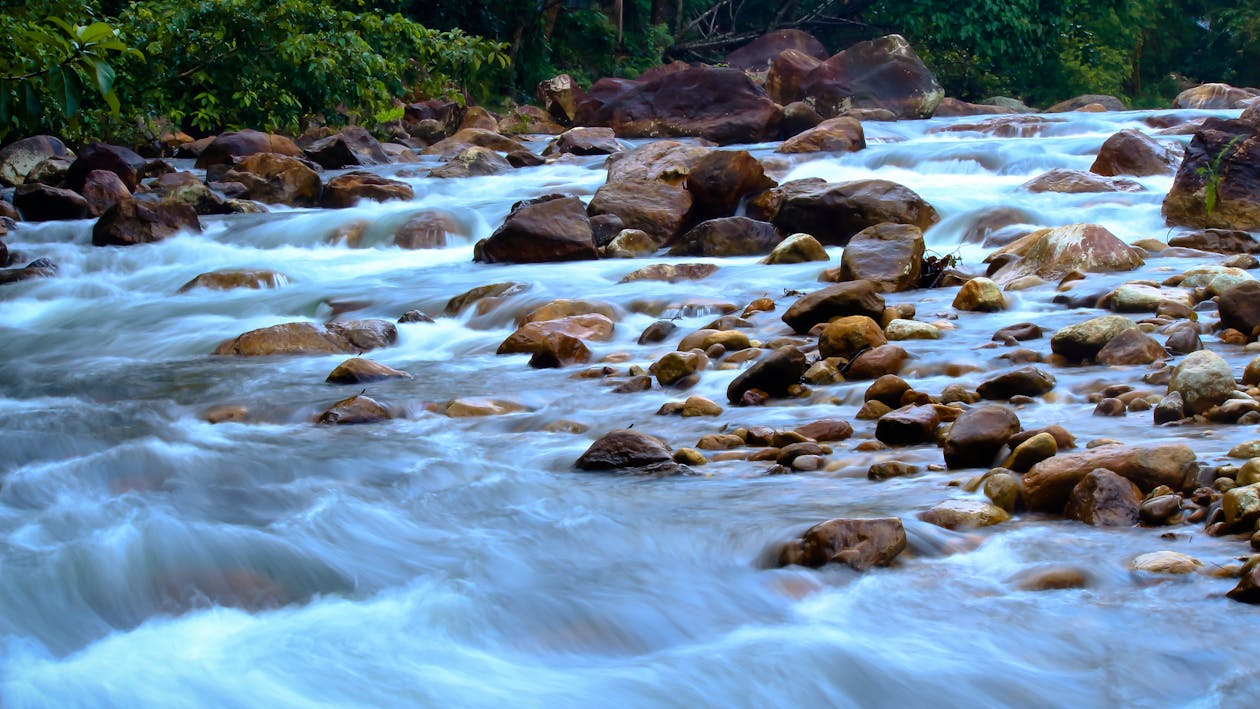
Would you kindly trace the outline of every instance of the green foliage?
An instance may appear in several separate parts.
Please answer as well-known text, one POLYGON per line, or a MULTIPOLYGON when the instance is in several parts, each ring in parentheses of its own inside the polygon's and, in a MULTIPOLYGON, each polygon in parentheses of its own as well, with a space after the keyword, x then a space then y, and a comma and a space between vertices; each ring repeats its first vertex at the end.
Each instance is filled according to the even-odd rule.
POLYGON ((1214 212, 1217 205, 1219 185, 1222 175, 1222 164, 1229 156, 1244 136, 1240 135, 1230 140, 1211 161, 1208 165, 1201 166, 1196 170, 1197 174, 1205 179, 1204 190, 1204 204, 1206 216, 1210 217, 1214 212))
POLYGON ((113 115, 118 115, 120 105, 116 90, 116 72, 112 62, 124 54, 143 59, 139 52, 128 47, 111 24, 91 17, 91 4, 58 2, 24 2, 10 4, 0 16, 0 35, 9 40, 5 53, 0 54, 0 141, 12 134, 21 136, 42 132, 74 132, 82 126, 84 109, 100 103, 113 115))

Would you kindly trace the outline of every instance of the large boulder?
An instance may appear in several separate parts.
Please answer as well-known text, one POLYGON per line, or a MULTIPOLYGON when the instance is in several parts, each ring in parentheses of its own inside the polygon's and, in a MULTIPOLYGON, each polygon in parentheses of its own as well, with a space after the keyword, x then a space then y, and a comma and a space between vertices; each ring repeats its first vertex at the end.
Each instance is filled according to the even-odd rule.
POLYGON ((135 192, 139 182, 138 171, 145 166, 146 160, 130 149, 98 142, 93 142, 83 148, 68 169, 64 179, 64 187, 81 193, 90 173, 97 170, 111 171, 118 176, 129 192, 135 192))
POLYGON ((307 158, 327 169, 388 164, 391 160, 379 142, 365 129, 359 126, 348 126, 335 134, 315 141, 305 148, 304 152, 307 158))
POLYGON ((12 201, 24 220, 32 222, 85 219, 92 216, 90 206, 83 196, 71 190, 52 187, 39 183, 29 183, 17 186, 12 201))
POLYGON ((414 197, 414 192, 410 185, 401 181, 389 179, 373 173, 358 171, 353 171, 334 177, 324 187, 321 207, 335 209, 351 207, 363 200, 382 202, 395 200, 408 201, 414 197))
POLYGON ((614 323, 606 316, 596 313, 588 313, 547 320, 536 320, 523 323, 499 345, 496 354, 536 353, 547 350, 549 346, 548 339, 551 334, 559 333, 580 340, 606 341, 612 338, 615 327, 614 323))
POLYGON ((682 233, 687 224, 693 203, 691 193, 684 189, 656 180, 637 179, 605 183, 597 190, 586 211, 590 217, 605 214, 613 214, 620 218, 625 228, 638 229, 647 233, 660 245, 671 242, 682 233))
POLYGON ((937 428, 941 421, 939 413, 933 405, 908 405, 884 414, 878 421, 876 425, 875 435, 878 440, 889 445, 917 445, 935 440, 937 428))
POLYGON ((791 137, 784 141, 775 152, 788 154, 824 152, 855 152, 865 149, 866 143, 861 123, 855 118, 848 116, 841 116, 826 120, 813 127, 791 137))
POLYGON ((676 185, 682 185, 699 162, 711 152, 712 148, 670 140, 652 141, 636 149, 611 155, 606 162, 608 183, 620 182, 630 180, 654 180, 676 185))
POLYGON ((794 29, 785 29, 767 33, 729 53, 726 57, 726 65, 740 69, 755 72, 766 71, 770 66, 772 60, 787 50, 797 51, 821 60, 827 59, 828 52, 821 42, 807 32, 794 29))
POLYGON ((1052 192, 1070 194, 1112 192, 1138 192, 1144 189, 1141 184, 1128 179, 1104 177, 1092 172, 1063 168, 1055 168, 1024 183, 1021 188, 1034 193, 1052 192))
POLYGON ((88 203, 90 211, 93 216, 98 216, 121 201, 131 197, 131 193, 122 180, 115 172, 106 170, 94 170, 86 177, 80 192, 88 203))
POLYGON ((705 221, 690 230, 679 238, 676 244, 670 251, 670 255, 711 256, 719 257, 767 254, 782 240, 782 236, 772 224, 743 217, 725 217, 705 221))
POLYGON ((1221 356, 1210 350, 1199 350, 1188 355, 1174 368, 1168 386, 1168 393, 1177 392, 1182 398, 1186 412, 1193 414, 1203 413, 1231 397, 1236 389, 1234 377, 1229 363, 1221 356))
POLYGON ((803 83, 802 93, 823 116, 831 117, 852 109, 886 109, 900 118, 929 118, 944 96, 944 91, 929 69, 919 58, 904 38, 895 34, 854 45, 828 59, 812 71, 803 83))
POLYGON ((323 326, 305 322, 286 323, 250 331, 220 344, 212 354, 234 356, 264 356, 282 354, 357 354, 391 345, 397 341, 397 330, 394 324, 384 320, 360 320, 354 321, 336 322, 323 326))
POLYGON ((1102 145, 1096 158, 1090 168, 1091 172, 1105 176, 1116 176, 1120 175, 1141 176, 1168 174, 1174 172, 1179 156, 1168 147, 1156 141, 1144 133, 1136 129, 1126 129, 1110 136, 1102 145))
POLYGON ((1260 326, 1260 282, 1248 279, 1241 282, 1219 294, 1219 310, 1222 327, 1235 329, 1250 337, 1255 337, 1260 326))
POLYGON ((540 82, 537 87, 536 94, 538 101, 550 116, 559 123, 563 125, 572 125, 577 115, 577 106, 582 92, 570 75, 566 74, 562 74, 540 82))
POLYGON ((863 279, 873 282, 882 292, 895 292, 918 288, 925 247, 922 231, 916 226, 904 224, 883 223, 864 229, 853 236, 844 248, 841 260, 839 280, 848 281, 863 279))
POLYGON ((1064 100, 1054 104, 1046 109, 1046 113, 1059 113, 1088 110, 1095 105, 1106 111, 1123 111, 1127 109, 1122 101, 1114 96, 1098 94, 1086 94, 1064 100))
POLYGON ((967 410, 951 425, 946 435, 943 449, 945 462, 950 469, 975 467, 991 467, 999 453, 1014 434, 1022 429, 1019 419, 1014 412, 1004 406, 985 406, 967 410))
POLYGON ((832 563, 843 563, 858 571, 863 571, 874 566, 887 566, 906 548, 907 540, 903 525, 898 518, 881 518, 877 519, 832 519, 809 528, 797 539, 782 545, 778 550, 776 562, 779 566, 798 565, 816 568, 832 563))
POLYGON ((745 393, 752 389, 763 391, 772 396, 786 396, 791 385, 799 384, 809 364, 804 354, 794 347, 785 347, 773 351, 757 360, 745 371, 736 377, 728 386, 727 393, 728 401, 734 404, 741 403, 745 393))
POLYGON ((421 152, 425 155, 435 155, 444 160, 448 160, 470 147, 480 147, 503 153, 509 153, 527 149, 522 143, 493 131, 480 128, 465 128, 429 146, 421 152))
POLYGON ((585 207, 577 197, 565 197, 561 195, 550 195, 545 197, 518 203, 500 227, 489 238, 478 243, 473 260, 490 263, 535 263, 595 259, 597 253, 585 207))
POLYGON ((175 172, 162 175, 148 183, 148 191, 140 194, 138 198, 183 203, 192 207, 197 214, 202 215, 232 213, 232 207, 222 194, 214 191, 191 172, 175 172))
POLYGON ((322 186, 319 175, 299 159, 281 154, 257 152, 242 158, 222 176, 221 181, 241 183, 245 188, 245 195, 248 199, 271 204, 280 204, 292 206, 314 206, 319 202, 322 186))
POLYGON ((92 243, 96 246, 125 246, 160 241, 182 231, 201 233, 202 227, 195 211, 187 204, 171 202, 155 204, 149 204, 133 199, 126 199, 116 204, 101 215, 92 230, 92 243))
POLYGON ((1184 90, 1173 101, 1172 108, 1200 109, 1221 110, 1244 108, 1260 96, 1260 90, 1253 88, 1241 88, 1222 83, 1207 83, 1184 90))
MULTIPOLYGON (((808 77, 827 57, 821 59, 801 51, 789 49, 772 58, 765 80, 765 87, 768 94, 774 101, 785 106, 785 129, 787 125, 786 106, 798 101, 803 97, 802 86, 808 77)), ((789 129, 786 133, 790 135, 796 132, 789 129)))
POLYGON ((1038 230, 995 252, 990 259, 1009 253, 1022 257, 1003 266, 990 276, 994 281, 1003 284, 1028 275, 1035 275, 1048 279, 1060 278, 1071 271, 1094 272, 1108 272, 1133 270, 1145 263, 1138 249, 1131 247, 1102 226, 1091 224, 1074 224, 1052 229, 1038 230))
POLYGON ((385 406, 371 398, 360 394, 336 402, 318 416, 315 420, 317 424, 326 425, 353 425, 375 423, 391 419, 392 415, 385 406))
POLYGON ((863 315, 873 319, 882 318, 885 302, 876 285, 869 281, 859 280, 831 285, 801 297, 789 307, 782 317, 783 321, 797 333, 805 333, 817 324, 828 322, 835 318, 854 315, 863 315))
POLYGON ((594 111, 590 123, 612 127, 620 138, 700 137, 721 144, 764 142, 778 137, 783 111, 742 71, 736 68, 691 67, 627 86, 617 95, 594 111))
POLYGON ((1168 246, 1182 247, 1222 254, 1260 254, 1260 241, 1246 231, 1238 230, 1205 229, 1172 237, 1168 239, 1168 246))
POLYGON ((212 140, 197 157, 195 167, 202 169, 215 165, 231 165, 238 159, 257 153, 270 153, 293 157, 303 156, 301 149, 290 139, 283 136, 247 129, 240 131, 223 133, 212 140))
POLYGON ((1028 366, 999 374, 982 382, 976 390, 982 399, 997 400, 1005 400, 1017 396, 1041 396, 1056 387, 1056 380, 1052 374, 1036 367, 1028 366))
POLYGON ((177 292, 182 293, 199 288, 221 291, 243 288, 248 289, 272 289, 281 287, 289 282, 288 277, 276 271, 264 269, 223 269, 199 274, 179 288, 177 292))
POLYGON ((808 232, 825 245, 845 245, 853 235, 868 227, 887 222, 915 226, 924 231, 940 220, 936 210, 916 193, 902 185, 885 180, 871 179, 832 184, 815 180, 790 182, 770 191, 780 197, 776 209, 772 209, 771 221, 784 233, 808 232))
POLYGON ((1141 491, 1133 482, 1105 468, 1100 468, 1091 471, 1073 488, 1064 511, 1064 516, 1095 526, 1135 526, 1139 519, 1139 508, 1142 498, 1141 491))
POLYGON ((701 220, 734 215, 739 203, 747 196, 775 186, 776 182, 767 176, 761 163, 746 151, 729 151, 715 150, 700 158, 691 169, 686 181, 686 188, 692 195, 694 206, 692 214, 694 219, 701 220))
POLYGON ((660 439, 642 432, 628 429, 619 429, 606 434, 594 442, 574 463, 579 470, 599 471, 638 468, 669 463, 672 459, 670 447, 660 439))
POLYGON ((1196 132, 1187 148, 1171 188, 1163 203, 1163 214, 1169 225, 1233 229, 1251 231, 1260 229, 1260 127, 1242 121, 1208 118, 1196 132))
POLYGON ((74 155, 61 140, 53 136, 37 135, 12 142, 0 149, 0 184, 14 186, 25 184, 28 175, 43 161, 50 158, 72 159, 74 155))
POLYGON ((1197 470, 1195 453, 1186 445, 1177 444, 1131 446, 1112 444, 1070 453, 1061 453, 1035 464, 1023 478, 1027 505, 1032 510, 1058 513, 1062 512, 1074 487, 1092 471, 1099 468, 1105 468, 1133 482, 1146 494, 1159 485, 1166 485, 1176 492, 1193 488, 1197 470))

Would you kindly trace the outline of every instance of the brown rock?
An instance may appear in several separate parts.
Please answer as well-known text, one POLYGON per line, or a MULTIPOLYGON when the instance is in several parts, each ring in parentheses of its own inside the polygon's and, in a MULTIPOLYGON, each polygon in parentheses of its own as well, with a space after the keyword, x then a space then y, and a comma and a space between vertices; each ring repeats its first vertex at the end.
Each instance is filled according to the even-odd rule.
POLYGON ((470 147, 481 147, 500 153, 510 153, 526 149, 523 144, 511 138, 500 135, 494 131, 477 128, 468 128, 459 130, 454 134, 431 145, 421 152, 425 155, 436 155, 445 160, 452 158, 470 147))
POLYGON ((1015 113, 1014 109, 992 104, 979 104, 971 103, 947 96, 941 100, 934 113, 933 117, 950 117, 975 116, 1008 113, 1015 113))
POLYGON ((671 283, 700 280, 708 277, 718 270, 718 266, 713 264, 697 263, 689 264, 653 264, 633 271, 622 278, 619 282, 624 283, 643 281, 662 281, 671 283))
POLYGON ((1163 215, 1170 225, 1248 230, 1260 229, 1260 127, 1242 121, 1208 118, 1194 135, 1186 151, 1171 188, 1163 203, 1163 215))
POLYGON ((989 467, 1012 436, 1020 430, 1020 421, 1014 412, 1003 406, 986 406, 967 410, 950 426, 944 442, 944 458, 948 468, 989 467))
POLYGON ((230 290, 239 288, 256 289, 268 289, 277 288, 288 283, 288 277, 278 272, 264 269, 224 269, 200 274, 179 288, 178 292, 182 293, 197 288, 205 288, 211 290, 230 290))
POLYGON ((909 357, 908 353, 902 348, 896 345, 884 344, 864 351, 852 360, 845 375, 848 379, 856 381, 874 379, 887 374, 895 374, 900 371, 909 357))
POLYGON ((863 571, 874 566, 887 566, 905 549, 907 541, 901 521, 896 518, 875 519, 834 519, 815 525, 804 532, 800 539, 784 544, 779 550, 776 561, 779 566, 797 565, 818 568, 830 563, 844 563, 856 570, 863 571))
POLYGON ((917 56, 906 41, 899 35, 888 36, 856 44, 826 60, 811 72, 802 85, 802 95, 808 97, 823 116, 834 116, 851 109, 878 108, 890 110, 897 118, 929 118, 945 94, 930 71, 917 56))
POLYGON ((1034 193, 1053 192, 1070 194, 1104 192, 1137 192, 1145 190, 1139 183, 1122 178, 1111 178, 1084 171, 1061 168, 1055 168, 1023 184, 1021 188, 1034 193))
POLYGON ((232 165, 237 159, 260 153, 269 153, 292 157, 299 157, 303 155, 301 149, 290 139, 279 135, 263 133, 249 129, 240 131, 224 133, 214 138, 198 155, 195 167, 201 170, 214 165, 232 165))
POLYGON ((332 405, 316 418, 316 423, 327 425, 346 425, 375 423, 393 418, 388 410, 378 402, 366 396, 356 395, 337 402, 332 405))
POLYGON ((1115 365, 1126 365, 1147 364, 1168 357, 1168 353, 1153 338, 1136 328, 1124 330, 1109 341, 1096 355, 1096 360, 1102 364, 1115 365))
POLYGON ((696 226, 681 237, 670 251, 671 255, 705 256, 722 257, 767 254, 782 240, 781 234, 772 224, 743 217, 725 217, 707 220, 696 226))
POLYGON ((828 56, 826 49, 816 38, 806 32, 795 29, 785 29, 767 33, 729 53, 726 57, 726 64, 732 67, 755 72, 767 71, 772 61, 782 53, 789 50, 800 52, 820 60, 825 60, 828 56))
POLYGON ((395 369, 368 359, 355 357, 347 360, 338 365, 328 376, 325 381, 334 384, 353 384, 374 382, 392 378, 412 379, 409 373, 395 369))
POLYGON ((367 166, 391 163, 390 159, 381 145, 367 130, 359 126, 347 126, 335 134, 315 141, 303 150, 306 157, 326 169, 339 169, 348 167, 367 166))
POLYGON ((867 316, 857 315, 834 319, 824 328, 819 338, 819 352, 824 357, 839 357, 852 358, 860 351, 886 344, 887 340, 878 323, 867 316))
POLYGON ((1010 519, 1010 514, 1005 510, 989 502, 980 500, 949 500, 919 514, 919 519, 943 528, 953 530, 973 529, 995 525, 1010 519))
POLYGON ((748 391, 754 389, 763 391, 772 396, 782 397, 788 395, 788 388, 799 383, 808 366, 808 362, 804 354, 794 347, 786 347, 774 351, 761 358, 734 379, 728 387, 727 392, 728 401, 733 404, 740 404, 748 391))
POLYGON ((807 105, 799 102, 803 96, 802 86, 810 73, 819 66, 826 57, 817 57, 795 49, 789 49, 780 53, 772 59, 765 80, 765 88, 769 96, 776 102, 785 106, 785 135, 794 135, 797 131, 792 131, 788 125, 787 108, 790 104, 807 105))
POLYGON ((746 151, 725 151, 715 150, 700 158, 691 169, 686 180, 686 188, 692 195, 694 206, 692 218, 699 220, 733 216, 740 202, 747 196, 775 186, 775 182, 766 175, 760 162, 746 151))
POLYGON ((919 286, 923 257, 925 248, 922 231, 913 225, 885 223, 866 228, 851 237, 842 254, 840 281, 865 280, 873 282, 882 292, 893 292, 913 289, 919 286))
POLYGON ((472 177, 496 175, 509 172, 514 168, 506 159, 495 152, 486 148, 475 146, 465 148, 444 164, 430 171, 427 177, 442 179, 455 179, 472 177))
POLYGON ((67 170, 64 180, 64 187, 82 193, 91 172, 102 171, 113 173, 124 186, 128 194, 136 190, 139 183, 138 171, 145 165, 145 159, 133 151, 125 147, 93 142, 84 147, 67 170))
POLYGON ((940 415, 932 405, 912 405, 896 409, 882 416, 877 422, 875 435, 878 440, 889 445, 913 445, 935 441, 935 431, 940 422, 940 415))
POLYGON ((818 241, 808 234, 794 234, 785 239, 774 247, 770 254, 761 262, 770 265, 792 264, 819 261, 828 261, 829 257, 824 248, 818 241))
POLYGON ((1260 282, 1253 280, 1245 280, 1221 293, 1219 297, 1219 310, 1222 327, 1235 329, 1251 337, 1260 325, 1260 282))
POLYGON ((93 216, 99 216, 111 207, 122 201, 131 197, 131 193, 121 179, 114 172, 105 170, 93 170, 84 179, 84 183, 80 191, 88 204, 90 212, 93 216))
POLYGON ((373 173, 354 171, 334 177, 325 185, 321 205, 326 208, 335 209, 351 207, 364 200, 380 202, 395 200, 409 201, 415 196, 411 187, 403 182, 382 177, 373 173))
POLYGON ((610 319, 602 315, 594 313, 567 317, 554 320, 526 322, 500 344, 496 354, 537 353, 548 349, 548 335, 558 333, 582 340, 606 341, 612 338, 615 326, 610 319))
POLYGON ((672 462, 671 448, 658 438, 642 432, 626 429, 619 429, 606 434, 597 440, 581 455, 574 465, 580 470, 597 471, 636 468, 672 462))
POLYGON ((806 333, 817 324, 827 322, 838 317, 861 315, 874 319, 881 318, 885 307, 884 297, 878 292, 876 285, 869 281, 855 281, 831 285, 803 296, 791 305, 782 317, 783 321, 798 333, 806 333))
POLYGON ((1086 94, 1059 102, 1046 109, 1046 113, 1059 113, 1083 110, 1092 105, 1097 104, 1107 111, 1122 111, 1126 110, 1124 103, 1119 99, 1113 96, 1094 94, 1086 94))
POLYGON ((940 220, 936 210, 913 191, 899 184, 883 180, 862 180, 833 184, 815 180, 792 181, 769 191, 778 202, 777 210, 771 210, 769 221, 786 233, 801 232, 811 234, 825 245, 845 245, 853 235, 869 227, 887 222, 917 226, 922 232, 940 220))
POLYGON ((1111 471, 1100 468, 1089 472, 1072 490, 1064 513, 1066 517, 1096 526, 1135 526, 1139 518, 1139 505, 1143 496, 1135 484, 1111 471))
POLYGON ((693 351, 687 352, 675 351, 666 354, 650 366, 648 371, 655 376, 662 387, 672 386, 680 382, 706 367, 709 359, 702 353, 693 351))
POLYGON ((577 127, 564 132, 551 142, 544 151, 543 155, 549 157, 562 154, 570 154, 582 156, 603 155, 608 155, 619 152, 625 148, 618 142, 612 129, 600 127, 577 127))
POLYGON ((400 248, 409 250, 442 248, 446 246, 448 235, 468 235, 463 227, 452 213, 441 210, 425 210, 409 218, 394 231, 394 243, 400 248))
POLYGON ((681 234, 689 219, 693 202, 691 194, 687 190, 656 180, 634 179, 607 183, 597 190, 587 210, 590 216, 613 214, 620 218, 625 228, 639 229, 651 235, 658 244, 668 243, 681 234))
POLYGON ((1138 447, 1112 444, 1067 454, 1062 453, 1034 465, 1023 479, 1029 508, 1036 511, 1058 512, 1066 504, 1072 489, 1090 472, 1098 468, 1106 468, 1136 484, 1145 493, 1160 485, 1166 485, 1175 491, 1193 488, 1197 468, 1193 451, 1185 445, 1153 445, 1138 447))
POLYGON ((222 176, 221 182, 235 182, 244 185, 246 198, 264 203, 297 206, 314 206, 319 202, 322 186, 319 175, 299 159, 273 153, 255 153, 243 158, 222 176))
POLYGON ((1033 397, 1042 395, 1054 388, 1056 381, 1052 375, 1041 369, 1029 366, 1001 374, 986 380, 976 388, 982 398, 993 400, 1007 400, 1019 395, 1033 397))
POLYGON ((864 392, 864 401, 879 401, 888 405, 890 409, 901 405, 901 401, 906 392, 910 391, 910 385, 902 378, 893 374, 886 374, 877 378, 864 392))
POLYGON ((13 196, 13 204, 21 214, 24 220, 32 222, 85 219, 92 216, 91 208, 86 199, 72 190, 57 188, 38 183, 25 183, 16 189, 13 196))
POLYGON ((584 206, 578 198, 555 195, 516 204, 502 226, 487 239, 479 243, 475 253, 475 260, 490 263, 533 263, 593 259, 597 257, 589 220, 584 206))
POLYGON ((1034 465, 1057 454, 1059 449, 1057 441, 1051 433, 1042 431, 1017 444, 1011 443, 1014 447, 1009 457, 1002 463, 1002 467, 1019 472, 1026 472, 1034 465))
POLYGON ((612 183, 634 180, 654 180, 680 187, 700 160, 712 152, 711 148, 665 140, 651 142, 633 150, 612 155, 607 162, 608 175, 607 182, 612 183))
POLYGON ((1089 224, 1076 224, 1052 229, 1039 230, 991 254, 990 259, 1008 253, 1024 257, 1001 268, 989 276, 997 283, 1008 283, 1023 276, 1035 275, 1048 279, 1058 279, 1073 271, 1089 273, 1133 270, 1144 263, 1137 249, 1129 246, 1101 226, 1089 224))
POLYGON ((120 202, 106 211, 92 228, 92 243, 96 246, 126 246, 159 241, 182 231, 200 233, 202 229, 200 222, 192 207, 181 203, 165 203, 150 205, 131 199, 120 202))
POLYGON ((1239 88, 1223 83, 1207 83, 1187 89, 1176 96, 1172 104, 1172 108, 1207 109, 1234 109, 1243 108, 1255 99, 1260 96, 1260 90, 1252 88, 1239 88))
POLYGON ((1245 572, 1237 585, 1225 595, 1233 601, 1251 604, 1260 604, 1260 565, 1252 567, 1249 571, 1245 572))
MULTIPOLYGON (((994 281, 983 277, 978 277, 967 280, 959 290, 951 304, 955 309, 974 312, 998 312, 1006 309, 1006 301, 1000 289, 994 281)), ((1001 341, 996 333, 993 339, 1001 341)), ((1015 339, 1030 339, 1026 337, 1015 337, 1015 339)), ((1037 336, 1040 336, 1040 328, 1037 328, 1037 336)), ((1012 334, 1013 338, 1016 334, 1026 334, 1022 332, 1012 334)))
POLYGON ((582 340, 564 332, 544 332, 535 345, 529 362, 529 366, 536 369, 547 368, 555 368, 588 363, 592 356, 590 350, 582 340))
POLYGON ((1224 254, 1260 254, 1260 242, 1246 231, 1218 229, 1206 229, 1173 237, 1168 240, 1169 247, 1182 247, 1224 254))
POLYGON ((839 441, 849 438, 853 433, 852 425, 846 421, 838 419, 822 419, 793 429, 796 433, 819 442, 839 441))
POLYGON ((0 149, 0 184, 14 186, 25 184, 28 176, 39 164, 50 158, 60 158, 68 161, 74 159, 74 153, 68 149, 60 139, 46 135, 37 135, 11 142, 0 149))
POLYGON ((540 82, 537 87, 536 94, 539 102, 551 117, 563 125, 570 125, 574 122, 577 112, 577 105, 581 90, 568 74, 562 74, 540 82))
POLYGON ((213 355, 263 356, 281 354, 313 354, 358 353, 391 345, 398 339, 395 324, 382 320, 362 320, 331 323, 324 327, 304 322, 287 323, 250 331, 219 345, 213 355))
POLYGON ((1137 330, 1137 325, 1127 317, 1116 315, 1108 315, 1091 319, 1065 327, 1055 332, 1051 339, 1051 348, 1054 352, 1074 361, 1079 361, 1094 358, 1114 338, 1127 330, 1137 330))
POLYGON ((1043 591, 1085 588, 1090 585, 1091 579, 1087 571, 1075 567, 1065 566, 1046 566, 1035 568, 1018 574, 1012 580, 1016 582, 1021 591, 1043 591))
POLYGON ((1179 157, 1169 148, 1136 129, 1127 129, 1110 136, 1103 144, 1096 159, 1090 168, 1091 172, 1105 176, 1129 175, 1134 176, 1145 176, 1173 173, 1179 157))
POLYGON ((479 303, 495 301, 525 292, 529 289, 529 284, 510 281, 475 287, 450 299, 444 309, 444 316, 457 316, 470 306, 479 303))
POLYGON ((866 148, 866 141, 860 121, 847 115, 826 120, 809 129, 795 135, 784 141, 775 152, 790 154, 824 152, 856 152, 866 148))

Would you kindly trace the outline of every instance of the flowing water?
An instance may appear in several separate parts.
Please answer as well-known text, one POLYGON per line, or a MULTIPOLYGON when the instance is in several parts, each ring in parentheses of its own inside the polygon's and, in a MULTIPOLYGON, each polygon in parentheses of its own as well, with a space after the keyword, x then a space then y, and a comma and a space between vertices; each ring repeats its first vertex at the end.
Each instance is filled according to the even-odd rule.
MULTIPOLYGON (((206 232, 127 249, 91 247, 89 222, 21 225, 9 248, 57 262, 58 277, 5 286, 0 297, 0 700, 3 706, 964 706, 1215 706, 1253 699, 1260 680, 1253 647, 1260 620, 1251 608, 1223 598, 1234 581, 1201 574, 1166 579, 1135 575, 1127 567, 1136 554, 1168 548, 1223 566, 1245 551, 1245 541, 1206 537, 1201 528, 1104 530, 1029 514, 981 532, 953 533, 917 521, 914 513, 967 493, 950 484, 978 471, 934 472, 875 484, 864 471, 879 459, 940 463, 934 446, 861 453, 852 447, 873 437, 873 422, 855 420, 856 436, 837 445, 830 472, 764 476, 767 463, 711 462, 697 476, 660 479, 575 472, 571 463, 602 432, 632 424, 681 448, 727 425, 793 426, 827 416, 854 419, 866 382, 815 388, 812 398, 727 410, 717 419, 654 416, 678 391, 617 394, 601 380, 570 376, 583 369, 531 370, 526 355, 495 356, 517 313, 555 298, 606 299, 621 310, 612 342, 591 344, 597 358, 617 353, 644 367, 676 344, 637 345, 637 336, 659 316, 678 318, 678 336, 760 296, 774 297, 779 309, 751 317, 761 340, 789 333, 777 317, 792 300, 786 290, 813 290, 822 264, 764 266, 754 258, 613 260, 562 264, 491 266, 471 263, 473 241, 489 235, 515 201, 557 191, 589 197, 605 179, 601 158, 583 158, 499 176, 447 181, 410 177, 416 200, 336 211, 297 210, 204 219, 206 232), (491 311, 399 326, 399 344, 368 355, 415 377, 368 385, 367 393, 403 415, 387 424, 316 427, 313 416, 350 392, 323 379, 345 357, 233 358, 207 356, 218 343, 259 326, 334 316, 395 318, 414 307, 438 317, 449 298, 472 287, 512 279, 531 287, 491 311), (843 568, 765 570, 758 561, 768 547, 832 516, 900 515, 911 544, 895 566, 858 575, 843 568), (403 251, 389 243, 392 229, 417 211, 448 210, 466 233, 441 250, 403 251), (176 291, 197 273, 232 267, 276 269, 289 281, 274 290, 176 291), (713 261, 721 270, 703 281, 618 283, 631 270, 660 261, 713 261), (1020 591, 1012 577, 1050 563, 1089 569, 1086 590, 1020 591), (434 405, 458 397, 504 398, 525 408, 504 416, 454 419, 433 412, 434 405), (245 405, 252 421, 210 425, 203 412, 219 404, 245 405), (329 242, 336 228, 367 220, 361 249, 329 242), (584 433, 556 432, 566 420, 590 426, 584 433)), ((1053 167, 1087 169, 1104 138, 1125 127, 1148 128, 1148 113, 1066 114, 1033 139, 933 131, 961 119, 865 124, 870 147, 860 153, 775 157, 772 145, 750 146, 781 178, 885 178, 906 184, 936 206, 944 219, 926 234, 930 250, 959 254, 973 271, 988 249, 959 242, 984 209, 1016 205, 1037 225, 1099 222, 1126 240, 1168 236, 1158 211, 1171 177, 1140 178, 1144 193, 1029 195, 1019 185, 1053 167)), ((1088 393, 1111 382, 1138 383, 1144 367, 1058 369, 1055 396, 1016 409, 1026 428, 1063 422, 1082 441, 1105 436, 1130 442, 1187 441, 1209 465, 1256 432, 1253 427, 1152 427, 1149 414, 1094 419, 1088 393)), ((941 341, 904 343, 916 358, 903 374, 919 390, 934 392, 955 381, 972 386, 1007 363, 985 345, 997 328, 1029 319, 1052 329, 1101 313, 1053 304, 1053 285, 1015 293, 1004 314, 961 314, 941 341)), ((1214 259, 1152 258, 1140 272, 1090 277, 1090 287, 1168 275, 1214 259)), ((952 313, 950 288, 893 295, 929 322, 952 313)), ((708 370, 692 392, 722 402, 734 370, 708 370)), ((1242 349, 1218 347, 1241 372, 1242 349)))

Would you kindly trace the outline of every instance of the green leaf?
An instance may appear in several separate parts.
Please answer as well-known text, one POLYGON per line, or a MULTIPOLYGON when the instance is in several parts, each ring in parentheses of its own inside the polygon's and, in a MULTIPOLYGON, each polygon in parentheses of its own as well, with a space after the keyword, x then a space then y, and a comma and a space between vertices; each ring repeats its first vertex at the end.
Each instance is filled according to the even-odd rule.
POLYGON ((116 76, 115 70, 106 62, 99 60, 93 60, 92 62, 98 89, 102 95, 107 95, 112 92, 116 76))

